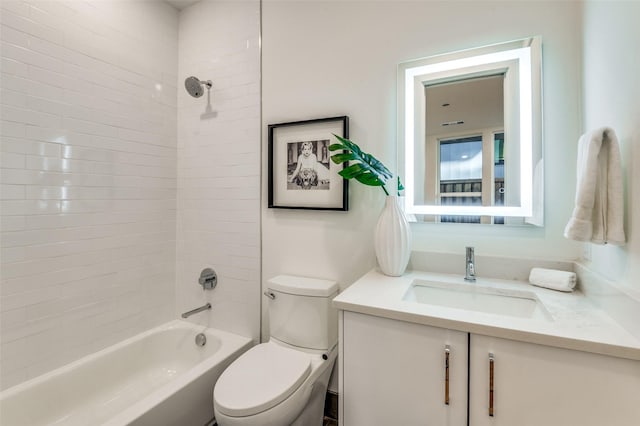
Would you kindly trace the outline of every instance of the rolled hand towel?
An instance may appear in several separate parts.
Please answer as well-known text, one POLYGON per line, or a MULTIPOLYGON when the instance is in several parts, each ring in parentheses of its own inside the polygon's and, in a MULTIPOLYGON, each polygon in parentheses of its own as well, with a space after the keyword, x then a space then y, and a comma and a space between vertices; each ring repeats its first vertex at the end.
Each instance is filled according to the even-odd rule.
POLYGON ((569 292, 573 291, 577 281, 575 272, 556 270, 541 268, 532 268, 530 272, 529 281, 532 285, 538 286, 560 291, 569 292))

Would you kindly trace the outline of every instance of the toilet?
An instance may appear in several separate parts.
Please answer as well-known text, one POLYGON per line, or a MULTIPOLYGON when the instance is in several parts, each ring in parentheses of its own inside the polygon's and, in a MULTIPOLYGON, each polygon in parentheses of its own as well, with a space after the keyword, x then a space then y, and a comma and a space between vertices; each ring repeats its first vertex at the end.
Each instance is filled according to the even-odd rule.
POLYGON ((215 416, 218 426, 321 426, 323 421, 324 402, 329 380, 337 354, 337 310, 330 305, 338 290, 337 282, 332 281, 284 275, 269 279, 267 288, 270 341, 255 346, 236 359, 220 376, 214 388, 213 398, 215 416))

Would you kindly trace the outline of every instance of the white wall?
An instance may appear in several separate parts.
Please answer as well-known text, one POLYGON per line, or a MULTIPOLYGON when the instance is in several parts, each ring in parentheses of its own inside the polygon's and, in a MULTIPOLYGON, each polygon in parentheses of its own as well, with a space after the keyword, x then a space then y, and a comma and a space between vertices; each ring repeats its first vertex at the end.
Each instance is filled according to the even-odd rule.
POLYGON ((640 188, 640 65, 640 28, 637 23, 640 18, 640 2, 601 2, 589 1, 584 4, 583 91, 583 132, 602 126, 612 126, 616 131, 621 147, 625 188, 625 227, 628 243, 623 247, 590 245, 592 261, 590 266, 610 279, 620 283, 640 296, 640 238, 635 230, 640 224, 640 200, 638 196, 640 188))
MULTIPOLYGON (((395 170, 396 162, 396 67, 399 62, 415 58, 540 34, 543 40, 544 84, 544 135, 546 155, 546 227, 538 228, 435 224, 413 224, 414 250, 463 253, 464 245, 475 245, 477 254, 566 259, 578 258, 579 244, 563 239, 562 232, 572 209, 574 174, 566 165, 575 161, 574 143, 579 135, 580 45, 580 4, 572 2, 439 2, 366 1, 340 2, 318 1, 288 2, 266 0, 263 6, 263 137, 267 124, 345 114, 351 117, 350 138, 395 170)), ((281 272, 337 279, 344 287, 375 265, 372 235, 384 199, 382 190, 350 182, 350 212, 291 211, 267 209, 263 202, 263 280, 281 272)), ((266 168, 262 178, 266 184, 266 168)))
POLYGON ((1 388, 26 380, 172 318, 175 310, 176 133, 177 11, 163 2, 113 1, 71 2, 2 0, 1 5, 2 72, 1 77, 2 193, 1 326, 1 388))
POLYGON ((178 314, 210 302, 213 309, 193 316, 188 320, 259 339, 260 302, 260 106, 259 1, 223 1, 203 0, 180 12, 178 84, 178 183, 177 274, 176 293, 178 314), (190 75, 214 82, 210 97, 192 98, 184 89, 183 80, 190 75), (212 291, 204 292, 197 282, 201 269, 212 267, 218 273, 218 287, 212 291))
MULTIPOLYGON (((314 1, 292 2, 265 0, 263 4, 263 141, 267 141, 267 124, 341 115, 350 115, 350 138, 395 171, 396 165, 396 68, 399 62, 431 55, 537 35, 543 39, 545 173, 547 186, 544 229, 471 225, 413 224, 414 250, 460 253, 462 266, 465 245, 476 246, 476 254, 549 259, 573 259, 579 257, 579 244, 563 239, 562 232, 573 207, 574 173, 567 165, 575 162, 574 142, 579 135, 581 10, 579 2, 547 2, 351 1, 314 1)), ((262 281, 281 273, 335 279, 344 288, 376 264, 373 248, 373 230, 384 202, 382 190, 350 182, 350 212, 292 211, 262 208, 263 238, 262 281)), ((263 197, 266 201, 267 169, 263 169, 263 197)), ((265 334, 268 323, 265 312, 263 326, 265 334)), ((329 387, 337 389, 335 378, 329 387)))

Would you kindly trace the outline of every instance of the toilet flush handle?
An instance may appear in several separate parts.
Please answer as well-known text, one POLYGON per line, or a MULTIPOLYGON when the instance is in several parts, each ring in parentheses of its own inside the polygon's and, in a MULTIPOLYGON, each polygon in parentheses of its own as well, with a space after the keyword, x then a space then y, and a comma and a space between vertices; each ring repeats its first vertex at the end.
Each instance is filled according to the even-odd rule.
POLYGON ((272 300, 274 300, 276 296, 275 295, 274 293, 268 290, 263 293, 263 294, 267 297, 272 300))

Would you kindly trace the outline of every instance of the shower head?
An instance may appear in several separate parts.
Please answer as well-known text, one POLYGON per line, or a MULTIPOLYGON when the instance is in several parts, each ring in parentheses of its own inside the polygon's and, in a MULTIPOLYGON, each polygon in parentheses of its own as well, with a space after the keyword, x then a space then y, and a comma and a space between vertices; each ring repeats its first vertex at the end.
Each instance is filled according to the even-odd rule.
POLYGON ((212 83, 210 80, 204 81, 199 80, 197 77, 191 76, 185 79, 185 87, 187 91, 192 97, 197 98, 201 97, 204 92, 203 86, 207 86, 207 89, 211 89, 212 83))

